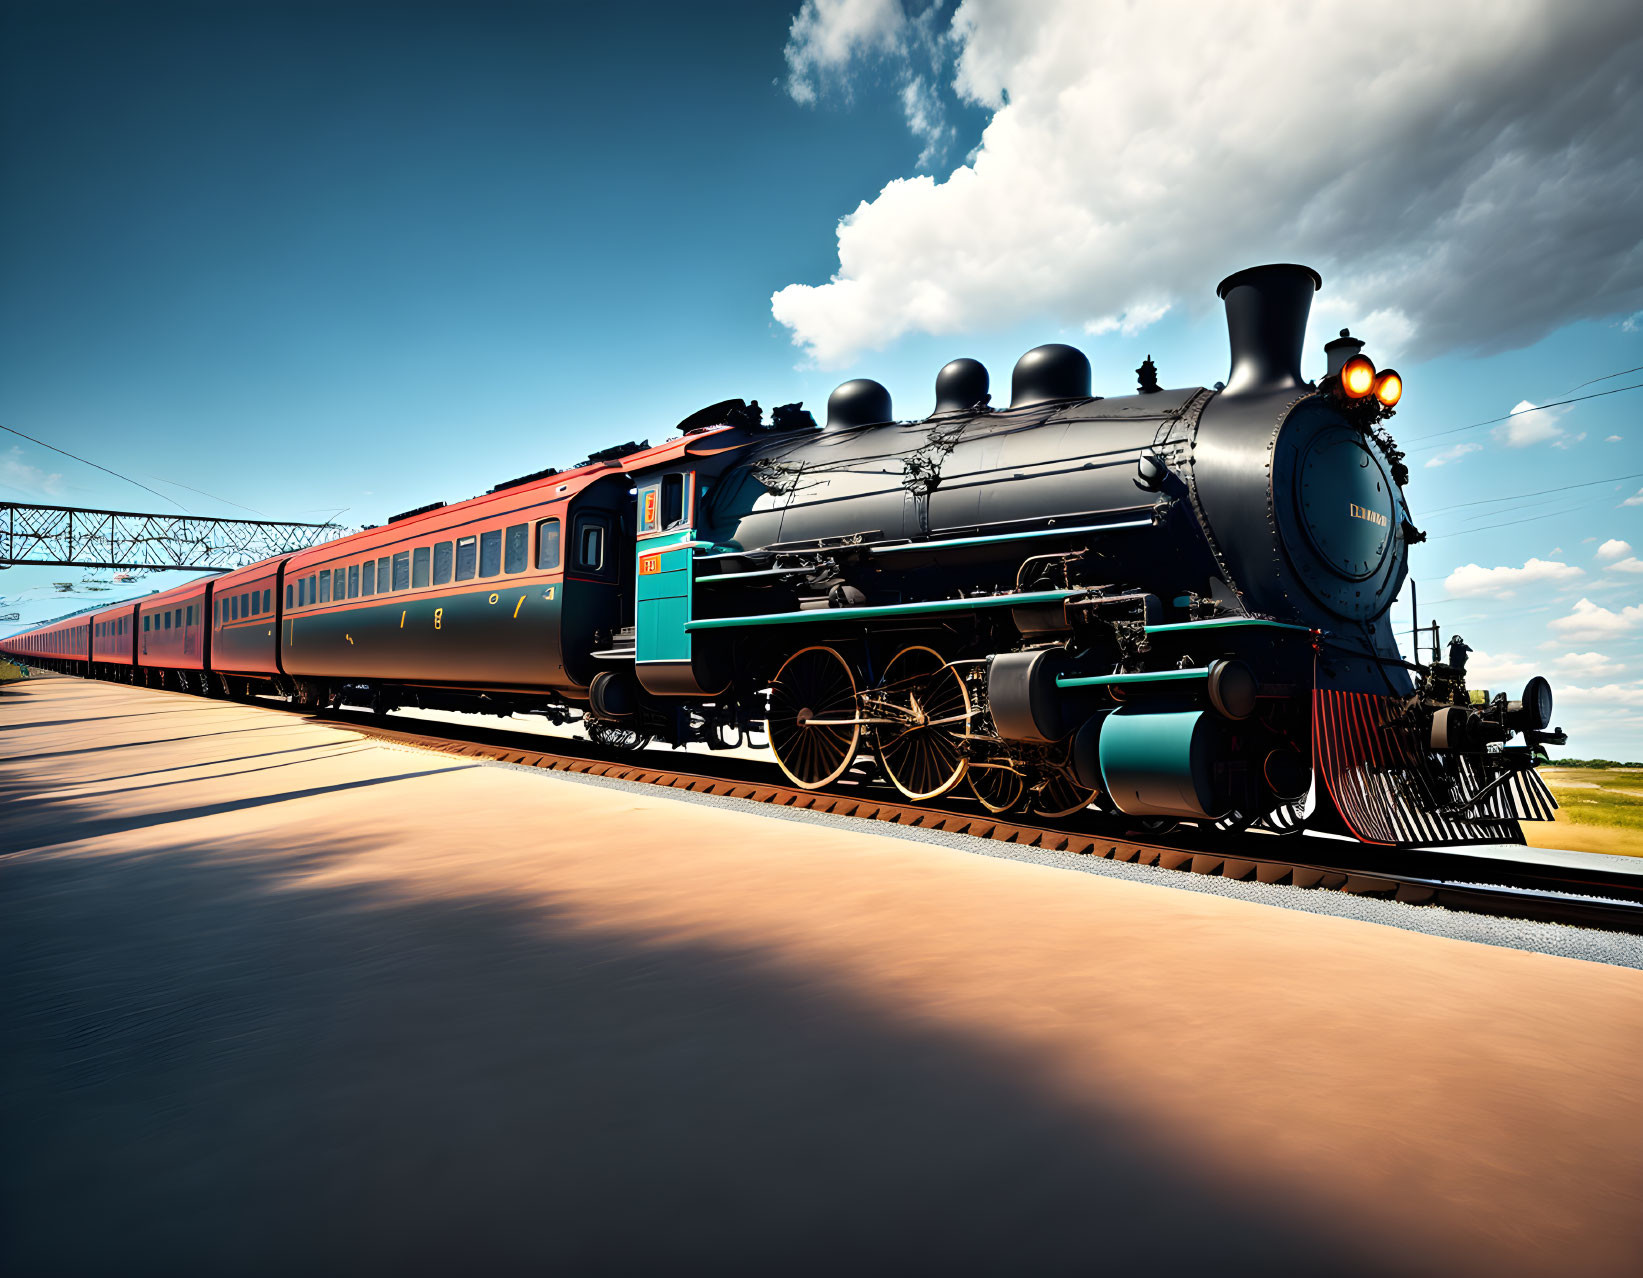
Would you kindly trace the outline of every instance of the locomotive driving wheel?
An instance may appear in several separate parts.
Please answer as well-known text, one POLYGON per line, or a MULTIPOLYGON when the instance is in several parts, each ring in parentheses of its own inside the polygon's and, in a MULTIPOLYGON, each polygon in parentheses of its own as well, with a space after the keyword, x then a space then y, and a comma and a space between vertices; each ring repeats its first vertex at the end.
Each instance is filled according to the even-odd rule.
POLYGON ((1098 791, 1083 786, 1066 771, 1059 769, 1046 770, 1034 788, 1032 803, 1033 812, 1044 817, 1064 817, 1083 810, 1095 800, 1098 791))
POLYGON ((802 789, 818 789, 838 779, 854 761, 861 739, 856 680, 847 661, 831 647, 811 646, 791 655, 780 669, 770 687, 767 738, 781 770, 802 789))
POLYGON ((971 762, 966 774, 966 780, 974 796, 990 814, 998 815, 1007 812, 1020 803, 1025 790, 1025 777, 1006 760, 1000 758, 971 762))
POLYGON ((917 645, 904 648, 886 665, 881 683, 866 699, 876 724, 877 752, 882 770, 902 794, 917 802, 948 794, 964 777, 969 764, 958 739, 967 734, 973 707, 963 676, 931 648, 917 645))

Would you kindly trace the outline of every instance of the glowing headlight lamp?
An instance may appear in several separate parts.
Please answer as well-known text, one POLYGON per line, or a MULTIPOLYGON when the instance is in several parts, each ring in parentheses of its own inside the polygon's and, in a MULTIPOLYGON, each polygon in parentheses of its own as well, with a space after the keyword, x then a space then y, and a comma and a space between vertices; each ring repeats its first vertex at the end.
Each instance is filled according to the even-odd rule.
POLYGON ((1402 384, 1400 375, 1393 369, 1382 370, 1373 380, 1373 389, 1377 400, 1386 408, 1393 408, 1401 398, 1402 384))
POLYGON ((1370 359, 1360 354, 1354 356, 1343 365, 1340 372, 1340 384, 1343 391, 1349 398, 1356 400, 1368 396, 1375 388, 1376 378, 1374 365, 1370 359))

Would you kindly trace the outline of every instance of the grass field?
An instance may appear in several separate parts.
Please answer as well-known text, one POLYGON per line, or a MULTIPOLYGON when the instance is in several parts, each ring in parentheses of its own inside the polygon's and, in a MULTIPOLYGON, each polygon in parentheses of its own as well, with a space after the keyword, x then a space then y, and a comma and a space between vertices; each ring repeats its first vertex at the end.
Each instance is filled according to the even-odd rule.
POLYGON ((1555 824, 1525 823, 1524 830, 1531 845, 1624 855, 1643 856, 1643 769, 1625 768, 1608 770, 1584 768, 1562 769, 1548 766, 1540 771, 1561 806, 1555 824))

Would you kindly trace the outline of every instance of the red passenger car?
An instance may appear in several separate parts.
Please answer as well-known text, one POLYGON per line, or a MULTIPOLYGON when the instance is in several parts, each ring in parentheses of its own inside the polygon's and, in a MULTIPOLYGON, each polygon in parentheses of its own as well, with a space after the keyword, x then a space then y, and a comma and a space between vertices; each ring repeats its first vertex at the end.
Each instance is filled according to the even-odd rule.
POLYGON ((136 610, 137 667, 140 681, 154 686, 173 687, 188 691, 204 691, 210 633, 207 620, 213 581, 207 579, 194 581, 139 601, 136 610))

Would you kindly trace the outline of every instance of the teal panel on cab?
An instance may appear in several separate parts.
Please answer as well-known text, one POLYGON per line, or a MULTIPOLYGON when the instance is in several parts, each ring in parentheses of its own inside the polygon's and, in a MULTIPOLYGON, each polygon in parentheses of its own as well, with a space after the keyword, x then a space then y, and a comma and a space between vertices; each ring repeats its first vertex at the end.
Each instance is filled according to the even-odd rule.
POLYGON ((693 529, 678 529, 666 535, 643 540, 637 545, 638 569, 636 576, 636 661, 641 662, 692 660, 692 639, 685 625, 690 619, 694 546, 678 544, 694 542, 693 529))

